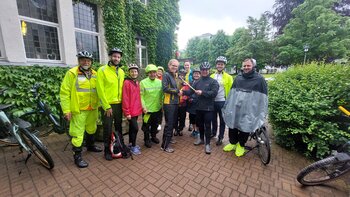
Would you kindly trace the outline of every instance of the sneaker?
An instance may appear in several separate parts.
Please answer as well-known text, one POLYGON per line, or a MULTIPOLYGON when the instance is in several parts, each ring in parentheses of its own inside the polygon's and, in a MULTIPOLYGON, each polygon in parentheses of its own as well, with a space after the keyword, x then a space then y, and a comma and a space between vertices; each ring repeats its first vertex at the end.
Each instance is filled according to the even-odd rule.
POLYGON ((105 151, 104 156, 107 161, 112 161, 113 159, 111 153, 106 153, 105 151))
POLYGON ((207 154, 211 154, 211 149, 210 144, 206 144, 208 145, 205 145, 205 153, 207 154))
POLYGON ((176 144, 177 143, 176 140, 173 139, 169 142, 172 144, 176 144))
POLYGON ((232 151, 236 149, 236 145, 234 144, 229 143, 229 145, 228 143, 225 147, 224 145, 223 151, 228 152, 232 151))
POLYGON ((241 144, 237 143, 235 153, 236 156, 239 157, 243 156, 245 152, 245 148, 239 145, 241 144))
POLYGON ((140 151, 141 151, 141 147, 139 145, 135 145, 135 149, 136 148, 140 151))
POLYGON ((161 131, 162 128, 160 124, 159 124, 157 128, 157 131, 161 131))
POLYGON ((136 155, 140 155, 141 153, 141 151, 135 146, 131 147, 131 150, 130 150, 132 154, 136 155))
POLYGON ((203 144, 204 144, 204 140, 203 140, 199 138, 197 138, 197 139, 194 143, 195 147, 196 146, 203 144))
POLYGON ((172 153, 176 150, 172 149, 174 148, 168 147, 164 149, 162 149, 162 150, 168 153, 172 153))

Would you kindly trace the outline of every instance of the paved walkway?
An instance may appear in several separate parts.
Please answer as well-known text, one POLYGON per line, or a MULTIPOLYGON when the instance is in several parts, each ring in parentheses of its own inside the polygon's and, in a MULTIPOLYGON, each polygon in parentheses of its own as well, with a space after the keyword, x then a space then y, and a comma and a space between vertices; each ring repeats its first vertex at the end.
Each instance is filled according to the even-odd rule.
MULTIPOLYGON (((74 166, 70 146, 64 151, 67 140, 67 136, 54 134, 42 139, 48 146, 50 152, 55 162, 55 168, 50 172, 39 164, 36 158, 31 158, 25 166, 24 162, 25 154, 19 154, 18 147, 0 147, 0 196, 141 196, 279 196, 338 196, 349 196, 349 178, 332 182, 325 186, 303 187, 295 180, 298 171, 309 163, 303 157, 281 148, 277 144, 272 144, 272 162, 266 166, 262 165, 257 155, 254 151, 241 158, 234 157, 232 153, 226 153, 222 151, 222 147, 213 146, 213 151, 211 155, 205 155, 203 146, 197 147, 192 145, 194 139, 189 136, 190 132, 185 131, 183 136, 176 136, 177 143, 173 147, 177 150, 172 154, 162 152, 159 145, 155 145, 150 149, 145 148, 142 143, 143 133, 139 132, 138 141, 142 149, 142 155, 134 156, 134 160, 128 159, 121 159, 110 161, 104 160, 103 153, 88 153, 84 152, 83 156, 90 164, 88 168, 80 169, 74 166)), ((228 143, 226 138, 223 143, 228 143)))

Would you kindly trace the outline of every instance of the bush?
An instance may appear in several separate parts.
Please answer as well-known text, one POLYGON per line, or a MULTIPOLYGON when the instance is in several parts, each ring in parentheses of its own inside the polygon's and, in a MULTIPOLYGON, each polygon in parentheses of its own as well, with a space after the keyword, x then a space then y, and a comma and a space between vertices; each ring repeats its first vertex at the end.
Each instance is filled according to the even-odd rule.
POLYGON ((349 110, 350 104, 350 84, 349 80, 350 66, 312 63, 306 66, 296 66, 281 74, 275 76, 275 80, 269 82, 269 120, 273 127, 277 143, 287 148, 297 150, 302 152, 307 156, 320 158, 329 154, 334 147, 347 141, 350 137, 347 127, 341 129, 340 123, 336 121, 342 113, 337 109, 338 105, 345 105, 349 110))

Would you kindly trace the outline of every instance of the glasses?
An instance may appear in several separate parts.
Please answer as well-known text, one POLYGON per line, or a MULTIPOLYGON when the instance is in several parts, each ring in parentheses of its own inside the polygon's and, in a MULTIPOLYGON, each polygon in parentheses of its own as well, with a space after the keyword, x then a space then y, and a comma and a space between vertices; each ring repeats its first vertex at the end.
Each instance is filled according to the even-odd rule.
POLYGON ((243 65, 243 67, 252 67, 252 65, 243 65))

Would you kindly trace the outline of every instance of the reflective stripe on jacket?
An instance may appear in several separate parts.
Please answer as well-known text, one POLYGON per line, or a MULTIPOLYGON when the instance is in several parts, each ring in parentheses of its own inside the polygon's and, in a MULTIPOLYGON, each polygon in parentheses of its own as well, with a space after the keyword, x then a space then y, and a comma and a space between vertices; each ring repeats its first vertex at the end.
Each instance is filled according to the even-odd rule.
POLYGON ((62 82, 60 90, 60 94, 61 106, 64 114, 71 112, 72 113, 80 113, 80 110, 90 110, 97 109, 98 105, 98 99, 96 89, 96 79, 97 75, 96 71, 92 70, 92 74, 90 79, 87 79, 83 73, 79 71, 79 65, 70 69, 66 74, 62 82))
MULTIPOLYGON (((223 71, 222 70, 223 75, 223 79, 222 77, 225 94, 225 98, 227 98, 233 83, 233 77, 225 72, 223 71)), ((214 78, 214 75, 218 73, 216 72, 210 75, 212 76, 209 77, 214 78)))
POLYGON ((97 92, 102 104, 103 109, 105 110, 111 108, 110 104, 118 104, 122 102, 122 91, 124 79, 125 75, 123 70, 119 67, 117 71, 116 66, 112 66, 106 65, 101 67, 100 67, 97 72, 98 73, 97 82, 97 92))

